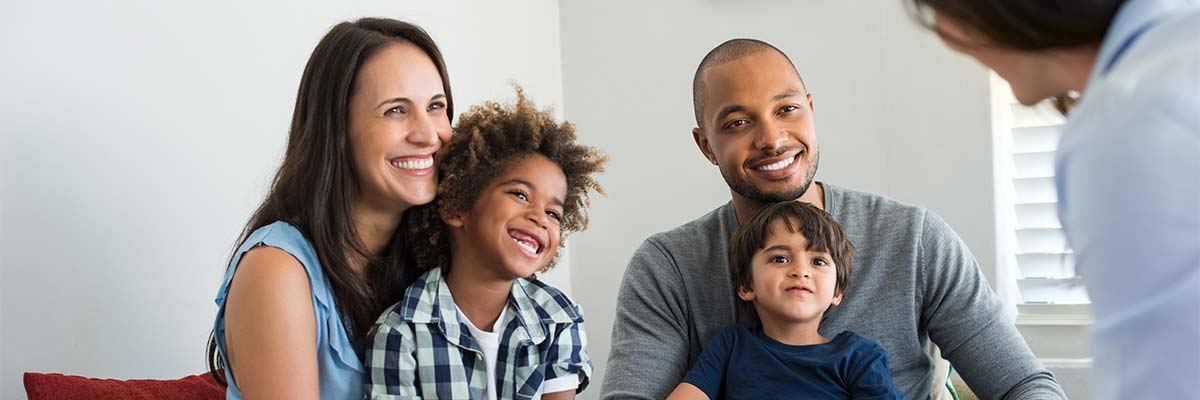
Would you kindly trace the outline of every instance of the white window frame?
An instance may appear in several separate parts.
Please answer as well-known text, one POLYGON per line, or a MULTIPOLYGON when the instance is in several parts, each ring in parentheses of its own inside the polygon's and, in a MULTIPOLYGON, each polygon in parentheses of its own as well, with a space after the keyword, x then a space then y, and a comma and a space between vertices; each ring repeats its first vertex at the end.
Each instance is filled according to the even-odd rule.
POLYGON ((1056 214, 1055 197, 1053 193, 1053 152, 1057 147, 1057 139, 1049 140, 1045 134, 1054 130, 1061 131, 1064 120, 1049 102, 1030 107, 1022 106, 1015 100, 1007 83, 992 72, 990 81, 993 140, 993 162, 995 195, 996 265, 994 288, 1001 298, 1010 316, 1020 324, 1088 324, 1091 320, 1090 302, 1083 290, 1083 283, 1074 273, 1073 259, 1063 241, 1060 250, 1061 230, 1056 214), (1029 141, 1022 140, 1023 149, 1018 149, 1014 136, 1019 134, 1028 136, 1034 132, 1043 139, 1031 146, 1029 141), (1027 248, 1041 247, 1044 253, 1022 252, 1022 237, 1027 248), (1036 201, 1030 201, 1032 192, 1031 187, 1042 191, 1036 201), (1018 218, 1018 207, 1021 207, 1024 223, 1018 218), (1022 271, 1020 262, 1025 262, 1027 271, 1022 271), (1044 193, 1048 182, 1051 192, 1044 193), (1034 260, 1046 261, 1037 264, 1034 260))

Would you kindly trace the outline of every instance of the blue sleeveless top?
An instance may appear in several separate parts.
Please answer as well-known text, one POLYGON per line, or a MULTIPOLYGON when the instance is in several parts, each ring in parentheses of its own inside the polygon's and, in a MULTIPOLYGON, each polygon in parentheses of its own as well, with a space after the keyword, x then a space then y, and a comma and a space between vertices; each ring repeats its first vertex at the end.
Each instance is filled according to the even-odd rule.
POLYGON ((227 399, 242 399, 241 393, 229 368, 226 355, 227 350, 225 338, 224 309, 229 287, 241 258, 246 252, 259 246, 268 246, 280 249, 294 256, 305 268, 311 287, 316 325, 316 343, 320 398, 325 399, 363 399, 364 370, 358 355, 351 344, 346 327, 338 311, 329 281, 319 264, 315 249, 293 225, 278 221, 254 231, 239 248, 233 257, 215 299, 218 309, 214 327, 217 346, 225 368, 225 376, 228 383, 227 399))

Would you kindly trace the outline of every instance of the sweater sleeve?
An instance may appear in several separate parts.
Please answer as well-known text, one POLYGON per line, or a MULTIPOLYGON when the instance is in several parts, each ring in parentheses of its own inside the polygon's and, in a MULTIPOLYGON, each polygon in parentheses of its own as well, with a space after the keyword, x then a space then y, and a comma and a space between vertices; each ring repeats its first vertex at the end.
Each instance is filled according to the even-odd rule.
POLYGON ((927 327, 931 340, 941 348, 945 356, 972 390, 982 398, 1029 399, 1066 399, 1065 395, 1050 372, 1041 365, 1013 324, 1008 321, 997 298, 988 285, 975 258, 957 234, 939 217, 926 210, 923 221, 919 260, 923 281, 921 324, 927 327))
POLYGON ((683 282, 674 258, 651 238, 644 242, 635 253, 628 266, 619 291, 609 356, 601 395, 601 399, 663 399, 677 386, 688 367, 689 355, 687 308, 683 282))

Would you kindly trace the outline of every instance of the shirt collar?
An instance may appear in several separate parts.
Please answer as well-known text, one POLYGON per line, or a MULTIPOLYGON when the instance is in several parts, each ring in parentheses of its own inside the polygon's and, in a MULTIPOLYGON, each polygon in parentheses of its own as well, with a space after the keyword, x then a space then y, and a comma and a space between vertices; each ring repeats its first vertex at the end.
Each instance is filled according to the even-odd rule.
POLYGON ((449 343, 468 349, 477 349, 465 327, 461 325, 456 312, 456 308, 449 290, 442 278, 441 268, 435 268, 425 273, 419 278, 406 290, 401 319, 407 323, 420 324, 435 324, 449 343))
POLYGON ((1089 82, 1096 82, 1107 74, 1142 33, 1168 17, 1200 9, 1200 0, 1128 0, 1118 11, 1103 41, 1089 82))
MULTIPOLYGON (((518 334, 524 334, 522 340, 527 340, 535 345, 545 341, 547 334, 547 325, 564 323, 581 323, 583 319, 576 306, 561 292, 535 279, 518 279, 513 282, 507 306, 519 323, 518 334)), ((476 349, 465 326, 461 320, 452 296, 443 278, 441 268, 436 268, 427 272, 406 291, 402 315, 402 320, 409 323, 426 324, 437 324, 439 329, 449 342, 463 348, 476 349)))

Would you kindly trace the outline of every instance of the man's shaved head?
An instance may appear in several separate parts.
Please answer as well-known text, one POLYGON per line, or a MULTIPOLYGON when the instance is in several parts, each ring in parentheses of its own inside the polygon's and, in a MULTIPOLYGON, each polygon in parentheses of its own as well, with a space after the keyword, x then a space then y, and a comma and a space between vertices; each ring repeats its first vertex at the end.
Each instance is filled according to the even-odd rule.
POLYGON ((704 129, 703 118, 703 112, 706 102, 706 90, 703 75, 709 68, 717 66, 765 51, 773 51, 784 57, 792 67, 792 69, 800 79, 801 85, 805 85, 802 78, 789 58, 782 51, 768 43, 755 39, 740 38, 729 40, 719 45, 706 54, 698 66, 693 79, 693 98, 697 127, 704 129))

